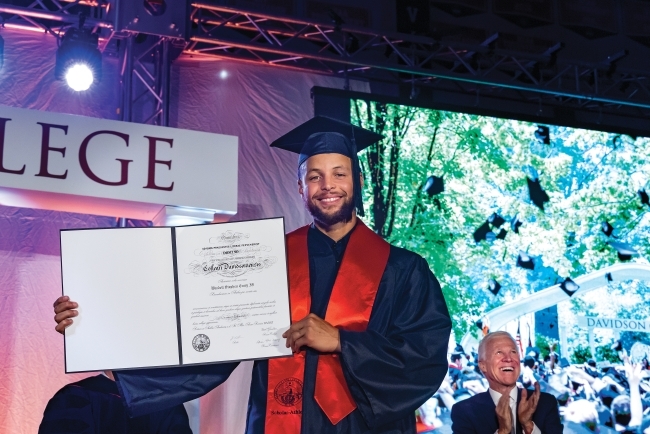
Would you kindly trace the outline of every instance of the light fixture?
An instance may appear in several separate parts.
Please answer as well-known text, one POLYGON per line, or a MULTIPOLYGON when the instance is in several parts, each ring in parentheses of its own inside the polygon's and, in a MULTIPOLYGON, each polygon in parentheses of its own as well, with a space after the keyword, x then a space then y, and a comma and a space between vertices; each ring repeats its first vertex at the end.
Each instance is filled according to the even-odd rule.
POLYGON ((102 68, 102 58, 101 53, 98 48, 98 34, 92 33, 92 29, 83 29, 83 19, 82 18, 79 28, 71 28, 66 31, 61 41, 56 54, 55 77, 59 80, 65 80, 69 87, 76 91, 84 91, 90 88, 97 81, 101 80, 102 68))

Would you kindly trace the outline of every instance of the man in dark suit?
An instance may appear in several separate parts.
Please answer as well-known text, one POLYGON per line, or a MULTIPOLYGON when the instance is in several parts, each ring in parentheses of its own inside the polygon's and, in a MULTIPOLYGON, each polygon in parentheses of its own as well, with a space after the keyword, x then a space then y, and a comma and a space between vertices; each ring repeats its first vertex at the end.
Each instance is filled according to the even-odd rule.
POLYGON ((494 332, 484 337, 479 346, 479 367, 489 382, 489 390, 457 403, 453 406, 451 415, 453 434, 561 434, 563 430, 559 415, 557 402, 552 395, 540 392, 539 384, 535 383, 535 391, 517 389, 516 383, 520 373, 520 359, 514 339, 508 332, 494 332))

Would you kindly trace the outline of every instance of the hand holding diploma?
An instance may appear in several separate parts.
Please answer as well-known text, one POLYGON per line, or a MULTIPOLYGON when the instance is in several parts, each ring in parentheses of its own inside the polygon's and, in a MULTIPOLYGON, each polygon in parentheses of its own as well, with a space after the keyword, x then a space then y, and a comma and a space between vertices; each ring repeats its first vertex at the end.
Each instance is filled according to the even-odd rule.
POLYGON ((79 306, 76 302, 70 301, 68 296, 60 296, 53 304, 55 314, 54 319, 57 323, 55 330, 63 335, 65 329, 73 323, 72 317, 78 316, 78 311, 74 310, 79 306))
POLYGON ((291 348, 294 353, 299 352, 301 347, 306 346, 321 352, 341 352, 339 330, 311 312, 307 317, 293 324, 287 331, 283 333, 282 337, 286 339, 286 347, 291 348))
MULTIPOLYGON (((306 346, 321 352, 341 352, 339 330, 312 313, 302 320, 292 324, 290 328, 282 334, 282 338, 286 338, 286 347, 291 348, 293 352, 299 352, 301 347, 306 346)), ((56 299, 53 305, 55 314, 54 319, 57 324, 54 329, 63 335, 65 329, 73 323, 72 318, 78 316, 78 304, 70 300, 68 296, 63 296, 56 299)))

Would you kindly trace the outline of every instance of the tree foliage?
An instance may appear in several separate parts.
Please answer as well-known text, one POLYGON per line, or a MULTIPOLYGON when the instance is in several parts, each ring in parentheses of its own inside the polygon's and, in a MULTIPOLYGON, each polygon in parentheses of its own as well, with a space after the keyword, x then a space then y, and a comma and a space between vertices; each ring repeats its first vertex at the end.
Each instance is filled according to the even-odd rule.
POLYGON ((352 104, 353 122, 382 134, 384 139, 361 153, 362 170, 365 176, 364 196, 370 226, 393 244, 413 250, 426 258, 442 286, 458 335, 464 334, 482 313, 501 304, 554 284, 567 277, 575 277, 619 262, 617 255, 608 242, 614 240, 630 244, 641 254, 632 260, 644 262, 650 253, 650 207, 642 204, 637 191, 644 188, 650 193, 650 139, 549 125, 551 141, 549 146, 534 138, 537 125, 520 121, 356 100, 352 104), (472 234, 494 212, 508 220, 516 216, 524 223, 517 234, 507 224, 503 226, 508 232, 504 240, 474 242, 472 234), (537 178, 550 198, 542 211, 529 200, 526 177, 537 178), (445 192, 431 197, 421 190, 429 175, 444 177, 445 192), (530 271, 516 266, 516 258, 521 250, 534 258, 536 270, 530 271), (497 297, 486 290, 489 278, 497 280, 503 288, 497 297), (600 228, 605 220, 615 228, 613 236, 608 238, 600 228))

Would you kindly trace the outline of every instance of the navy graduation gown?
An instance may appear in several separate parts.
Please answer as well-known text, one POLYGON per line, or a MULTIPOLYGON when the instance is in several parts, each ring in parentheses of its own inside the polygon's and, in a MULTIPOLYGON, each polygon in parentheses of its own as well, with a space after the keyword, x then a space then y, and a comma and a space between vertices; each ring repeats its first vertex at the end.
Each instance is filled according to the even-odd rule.
MULTIPOLYGON (((451 323, 445 302, 439 285, 423 258, 407 250, 391 246, 388 262, 377 293, 367 330, 363 332, 340 331, 341 347, 341 362, 348 387, 358 407, 334 427, 313 399, 318 352, 308 349, 306 358, 303 397, 302 433, 349 433, 353 434, 388 433, 415 433, 415 410, 436 392, 447 371, 446 355, 451 323)), ((117 373, 118 382, 132 415, 143 414, 202 396, 226 380, 238 363, 227 363, 218 365, 126 371, 117 373)), ((308 234, 312 302, 311 311, 319 317, 324 317, 341 259, 349 238, 349 234, 337 243, 312 227, 308 234)), ((264 434, 268 378, 268 361, 254 362, 248 410, 246 434, 264 434)))
POLYGON ((62 433, 71 434, 75 433, 82 434, 191 434, 187 413, 182 405, 177 405, 170 409, 133 418, 129 418, 125 410, 123 401, 114 382, 102 375, 94 376, 65 386, 54 395, 47 404, 39 429, 39 434, 57 434, 62 433))

